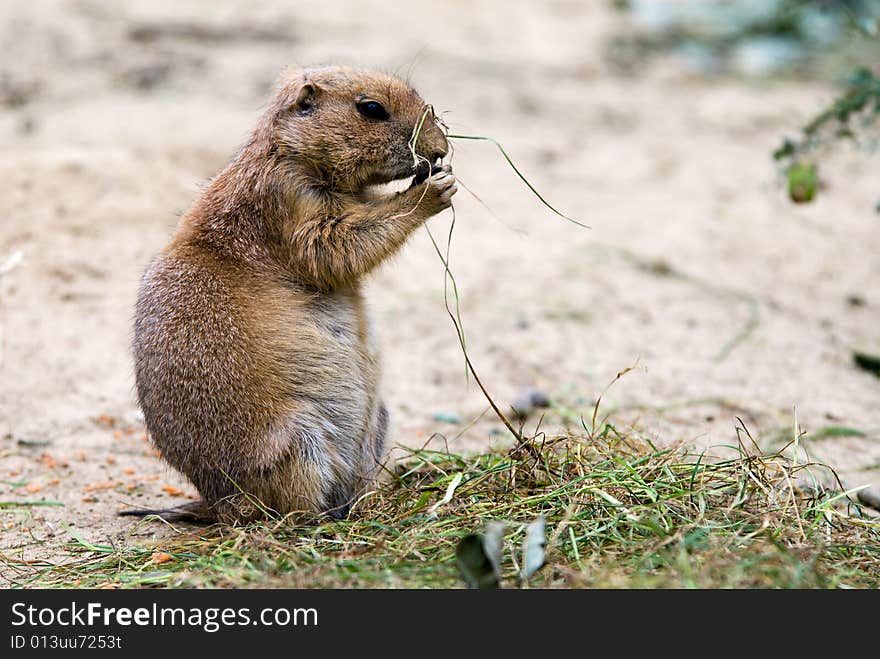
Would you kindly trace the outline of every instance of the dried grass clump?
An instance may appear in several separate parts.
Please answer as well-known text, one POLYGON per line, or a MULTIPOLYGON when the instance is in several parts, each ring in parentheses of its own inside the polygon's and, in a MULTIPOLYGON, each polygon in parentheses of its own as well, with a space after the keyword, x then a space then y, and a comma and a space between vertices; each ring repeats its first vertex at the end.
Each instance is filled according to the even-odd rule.
MULTIPOLYGON (((244 527, 182 528, 171 538, 151 547, 96 545, 76 537, 68 546, 69 555, 56 565, 16 565, 21 587, 194 587, 448 587, 461 585, 454 558, 458 541, 494 519, 508 522, 508 547, 521 545, 527 523, 542 514, 547 524, 546 567, 531 579, 530 587, 598 587, 807 588, 880 586, 880 519, 868 516, 845 492, 820 485, 834 473, 818 463, 799 464, 781 452, 762 454, 742 427, 737 445, 723 448, 734 457, 717 458, 682 447, 658 448, 645 440, 623 435, 607 424, 600 432, 550 438, 540 436, 516 442, 506 451, 464 455, 426 449, 412 450, 386 482, 359 502, 348 520, 334 521, 292 515, 244 527)), ((515 584, 519 557, 510 549, 503 557, 504 585, 515 584)))

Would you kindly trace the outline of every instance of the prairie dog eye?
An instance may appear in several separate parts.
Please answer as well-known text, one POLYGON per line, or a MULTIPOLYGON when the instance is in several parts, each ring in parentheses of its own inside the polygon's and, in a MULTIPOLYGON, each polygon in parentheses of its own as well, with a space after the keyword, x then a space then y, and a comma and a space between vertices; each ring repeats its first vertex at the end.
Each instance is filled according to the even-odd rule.
POLYGON ((369 119, 383 121, 389 119, 389 115, 385 108, 377 101, 369 100, 363 100, 356 103, 357 110, 365 117, 369 119))

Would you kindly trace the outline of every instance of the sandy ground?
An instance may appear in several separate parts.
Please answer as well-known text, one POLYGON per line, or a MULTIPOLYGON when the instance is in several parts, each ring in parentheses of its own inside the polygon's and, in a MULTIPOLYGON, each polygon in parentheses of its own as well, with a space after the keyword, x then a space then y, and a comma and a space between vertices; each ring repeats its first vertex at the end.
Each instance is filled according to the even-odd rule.
MULTIPOLYGON (((332 61, 373 66, 407 74, 455 132, 497 137, 546 197, 593 228, 581 229, 544 210, 487 143, 458 142, 452 163, 458 176, 493 212, 462 190, 457 196, 452 265, 459 284, 471 357, 495 398, 507 404, 522 386, 538 387, 554 399, 541 427, 550 433, 577 422, 619 370, 637 365, 603 397, 603 409, 659 442, 733 443, 737 415, 763 443, 779 445, 799 422, 808 451, 838 468, 847 485, 880 484, 880 380, 852 366, 851 349, 880 352, 880 273, 876 161, 844 151, 824 170, 827 188, 814 205, 788 203, 769 154, 784 134, 791 133, 832 97, 833 89, 809 82, 702 81, 661 60, 632 77, 616 76, 603 57, 603 41, 620 25, 603 2, 477 2, 348 3, 260 2, 199 3, 179 0, 129 3, 32 1, 0 4, 0 36, 6 56, 0 70, 0 265, 0 470, 0 502, 61 502, 0 513, 0 551, 7 559, 58 558, 71 528, 88 541, 141 542, 170 532, 159 524, 138 528, 113 514, 127 503, 163 507, 186 500, 194 490, 151 452, 135 402, 129 343, 137 281, 147 261, 168 239, 178 218, 250 131, 282 66, 332 61), (829 425, 858 428, 864 436, 810 440, 810 435, 829 425)), ((412 447, 440 432, 456 450, 476 450, 508 442, 490 413, 482 396, 464 377, 461 354, 443 304, 443 271, 422 230, 369 283, 369 296, 384 349, 386 399, 393 415, 393 441, 412 447)), ((444 238, 452 215, 447 212, 429 222, 436 236, 444 238)), ((19 566, 0 560, 2 578, 14 582, 19 566)))

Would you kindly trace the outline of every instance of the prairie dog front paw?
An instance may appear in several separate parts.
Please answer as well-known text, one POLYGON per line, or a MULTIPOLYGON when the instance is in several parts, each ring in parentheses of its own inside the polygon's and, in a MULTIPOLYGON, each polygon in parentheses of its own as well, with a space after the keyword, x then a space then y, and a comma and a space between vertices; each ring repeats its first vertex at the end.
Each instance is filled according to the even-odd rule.
POLYGON ((457 191, 457 182, 450 165, 442 165, 444 166, 434 168, 431 174, 426 181, 427 189, 423 202, 427 202, 437 208, 432 213, 437 213, 451 206, 451 198, 457 191))

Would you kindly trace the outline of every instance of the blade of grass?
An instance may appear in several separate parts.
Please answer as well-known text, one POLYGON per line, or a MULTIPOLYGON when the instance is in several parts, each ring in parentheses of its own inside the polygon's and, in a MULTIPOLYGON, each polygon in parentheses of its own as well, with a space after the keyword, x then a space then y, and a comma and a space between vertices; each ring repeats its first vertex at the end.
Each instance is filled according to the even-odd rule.
POLYGON ((558 216, 570 222, 583 228, 591 228, 591 227, 577 220, 566 215, 558 210, 547 201, 536 189, 517 167, 499 142, 493 138, 484 136, 459 135, 453 134, 446 134, 448 139, 484 141, 494 144, 517 175, 541 202, 545 206, 558 216))
POLYGON ((31 507, 35 506, 58 507, 62 507, 66 504, 56 501, 0 501, 0 509, 5 508, 31 507))

